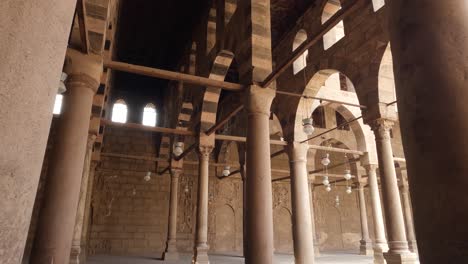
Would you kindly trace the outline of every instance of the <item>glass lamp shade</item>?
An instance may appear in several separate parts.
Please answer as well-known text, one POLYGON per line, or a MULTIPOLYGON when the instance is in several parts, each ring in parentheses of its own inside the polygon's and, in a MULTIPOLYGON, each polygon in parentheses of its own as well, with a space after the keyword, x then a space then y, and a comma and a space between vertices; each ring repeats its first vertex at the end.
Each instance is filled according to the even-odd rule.
POLYGON ((175 146, 173 151, 174 155, 179 156, 183 153, 184 150, 183 149, 184 144, 182 142, 178 142, 174 144, 176 145, 175 146))
POLYGON ((302 120, 303 124, 303 130, 305 134, 309 136, 313 134, 314 130, 315 130, 313 126, 313 119, 311 118, 306 118, 302 120))
POLYGON ((346 189, 346 193, 349 194, 353 193, 352 192, 352 190, 351 186, 348 186, 346 189))
POLYGON ((144 181, 148 182, 149 181, 151 180, 151 173, 149 170, 146 175, 144 177, 144 181))
POLYGON ((328 166, 330 163, 331 162, 329 158, 329 154, 328 153, 322 158, 321 163, 323 166, 328 166))
POLYGON ((335 201, 335 205, 338 206, 340 205, 340 200, 339 196, 336 196, 335 201))
POLYGON ((222 172, 222 174, 225 178, 226 177, 230 175, 230 166, 225 166, 222 172))
POLYGON ((62 94, 67 91, 66 90, 65 82, 68 76, 66 73, 62 72, 57 93, 60 94, 62 94))
POLYGON ((189 191, 189 189, 188 185, 186 185, 184 191, 186 193, 190 192, 189 191))
POLYGON ((349 180, 353 177, 352 176, 350 170, 345 170, 344 179, 349 180))
POLYGON ((331 186, 329 185, 327 185, 325 189, 328 193, 329 192, 331 191, 331 186))
POLYGON ((329 180, 328 176, 325 176, 322 182, 324 186, 325 185, 329 185, 329 180))

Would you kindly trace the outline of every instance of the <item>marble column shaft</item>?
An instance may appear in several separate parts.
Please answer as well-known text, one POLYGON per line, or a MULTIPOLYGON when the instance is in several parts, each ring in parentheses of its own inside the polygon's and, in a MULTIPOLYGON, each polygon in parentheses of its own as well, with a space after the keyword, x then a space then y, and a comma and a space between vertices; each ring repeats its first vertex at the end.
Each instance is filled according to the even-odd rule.
POLYGON ((372 214, 374 226, 374 236, 375 236, 373 248, 374 252, 374 263, 384 263, 383 253, 387 251, 388 247, 385 232, 385 227, 383 217, 379 188, 376 171, 377 167, 376 165, 366 165, 365 167, 367 171, 369 187, 371 199, 372 214))
POLYGON ((169 217, 168 226, 168 235, 166 243, 166 249, 164 255, 164 260, 178 260, 179 258, 177 247, 177 221, 178 203, 178 199, 179 179, 183 169, 176 168, 172 168, 171 171, 170 197, 169 217))
POLYGON ((213 149, 213 146, 199 146, 199 169, 198 192, 197 214, 196 235, 195 252, 194 257, 195 263, 200 264, 205 264, 209 263, 208 252, 209 248, 208 243, 208 226, 209 182, 209 161, 210 155, 213 149))
POLYGON ((102 59, 94 56, 85 55, 78 51, 69 49, 66 58, 65 70, 68 74, 67 89, 64 99, 63 109, 57 129, 56 143, 52 151, 48 174, 44 189, 44 197, 38 220, 37 229, 31 256, 31 264, 69 263, 70 253, 76 216, 86 149, 93 97, 99 85, 100 76, 102 72, 102 59))
POLYGON ((246 106, 248 114, 248 123, 246 149, 247 193, 246 198, 248 206, 247 217, 247 238, 248 242, 245 260, 246 264, 273 264, 273 223, 271 170, 269 121, 271 104, 275 95, 275 91, 269 88, 265 89, 251 85, 247 91, 247 101, 246 106))
POLYGON ((0 263, 7 264, 20 263, 23 255, 29 228, 50 128, 55 97, 58 87, 70 29, 76 4, 76 0, 37 0, 33 1, 1 0, 0 5, 0 137, 0 207, 0 263))
POLYGON ((91 192, 93 190, 88 189, 89 185, 91 171, 91 161, 93 149, 94 144, 96 139, 96 135, 90 134, 88 136, 87 146, 84 163, 81 184, 80 195, 76 217, 73 238, 72 243, 72 247, 70 255, 70 264, 74 264, 85 263, 86 254, 85 241, 83 240, 84 236, 85 228, 85 214, 87 199, 89 197, 88 192, 91 192))
POLYGON ((410 251, 415 253, 417 252, 417 248, 416 239, 414 228, 413 217, 412 211, 410 203, 410 198, 409 191, 407 183, 405 183, 400 187, 401 192, 402 204, 404 217, 405 219, 405 224, 407 237, 409 248, 410 251))
POLYGON ((370 240, 368 224, 367 217, 367 209, 364 188, 364 184, 359 182, 358 183, 358 198, 360 214, 361 230, 361 236, 362 238, 360 242, 360 254, 362 255, 366 255, 370 254, 370 250, 371 240, 370 240))
POLYGON ((468 104, 465 103, 468 97, 468 4, 466 0, 437 1, 427 0, 393 0, 386 3, 388 13, 392 54, 401 133, 405 154, 420 262, 425 264, 452 263, 468 263, 468 248, 467 244, 468 224, 468 211, 465 204, 468 199, 468 141, 466 137, 468 130, 467 114, 468 104))
POLYGON ((304 143, 293 142, 288 144, 287 151, 289 157, 291 176, 291 193, 292 215, 293 233, 294 255, 296 264, 310 264, 314 263, 314 250, 310 250, 314 248, 312 221, 310 209, 310 199, 308 187, 308 179, 307 160, 308 144, 304 143))
POLYGON ((396 173, 393 156, 390 134, 390 130, 394 122, 384 119, 380 119, 373 122, 371 126, 375 134, 382 190, 382 195, 385 214, 385 218, 389 250, 384 256, 388 264, 399 263, 415 263, 417 257, 410 254, 406 235, 405 226, 399 191, 398 183, 396 173))

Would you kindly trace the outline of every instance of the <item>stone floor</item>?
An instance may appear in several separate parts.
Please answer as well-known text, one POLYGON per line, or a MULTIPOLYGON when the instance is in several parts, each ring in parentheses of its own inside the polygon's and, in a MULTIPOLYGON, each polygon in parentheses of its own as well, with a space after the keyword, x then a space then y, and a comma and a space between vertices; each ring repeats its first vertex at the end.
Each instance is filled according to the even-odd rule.
MULTIPOLYGON (((187 264, 191 263, 191 254, 183 254, 180 261, 174 262, 166 262, 154 257, 133 257, 111 256, 99 255, 90 257, 87 264, 161 264, 165 263, 170 264, 187 264)), ((316 259, 316 264, 369 264, 373 263, 371 256, 361 256, 351 253, 323 253, 318 257, 316 259)), ((210 255, 210 264, 240 264, 244 263, 243 258, 238 256, 222 255, 210 255)), ((294 264, 292 255, 275 255, 275 259, 274 264, 294 264)))

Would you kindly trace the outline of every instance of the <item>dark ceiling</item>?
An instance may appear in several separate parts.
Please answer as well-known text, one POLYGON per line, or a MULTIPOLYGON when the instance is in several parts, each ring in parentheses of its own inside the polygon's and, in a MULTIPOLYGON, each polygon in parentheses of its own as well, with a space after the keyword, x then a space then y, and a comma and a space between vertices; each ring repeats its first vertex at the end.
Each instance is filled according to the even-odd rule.
MULTIPOLYGON (((120 13, 119 30, 117 38, 117 60, 128 63, 170 70, 174 70, 185 49, 190 43, 193 29, 201 20, 210 5, 211 0, 122 0, 120 13)), ((315 0, 272 0, 271 4, 272 30, 272 42, 273 46, 277 45, 283 35, 293 28, 297 20, 315 0)), ((118 72, 115 77, 114 91, 120 96, 138 96, 156 100, 162 98, 167 84, 166 80, 144 77, 126 73, 118 72)))
MULTIPOLYGON (((191 39, 194 26, 198 23, 207 7, 209 0, 127 0, 122 0, 120 13, 119 30, 117 38, 117 60, 128 63, 170 70, 174 70, 182 55, 184 50, 191 39)), ((142 96, 161 99, 168 81, 118 72, 115 77, 115 89, 120 92, 127 93, 137 96, 142 96)))
POLYGON ((310 6, 316 2, 315 0, 271 0, 271 8, 272 46, 274 47, 278 44, 285 34, 291 30, 295 26, 296 22, 304 13, 310 6))

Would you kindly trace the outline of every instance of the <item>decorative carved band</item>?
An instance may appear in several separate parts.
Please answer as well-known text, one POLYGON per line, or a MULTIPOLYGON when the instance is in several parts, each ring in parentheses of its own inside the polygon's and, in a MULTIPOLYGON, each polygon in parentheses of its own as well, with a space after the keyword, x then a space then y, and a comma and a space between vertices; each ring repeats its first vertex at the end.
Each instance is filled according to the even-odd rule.
POLYGON ((82 87, 91 89, 94 93, 96 93, 99 86, 99 81, 93 78, 88 75, 81 73, 76 73, 78 74, 73 74, 69 75, 67 82, 67 88, 70 87, 70 88, 75 87, 82 87))
POLYGON ((209 159, 210 155, 212 152, 214 147, 212 146, 199 146, 199 154, 201 159, 209 159))

